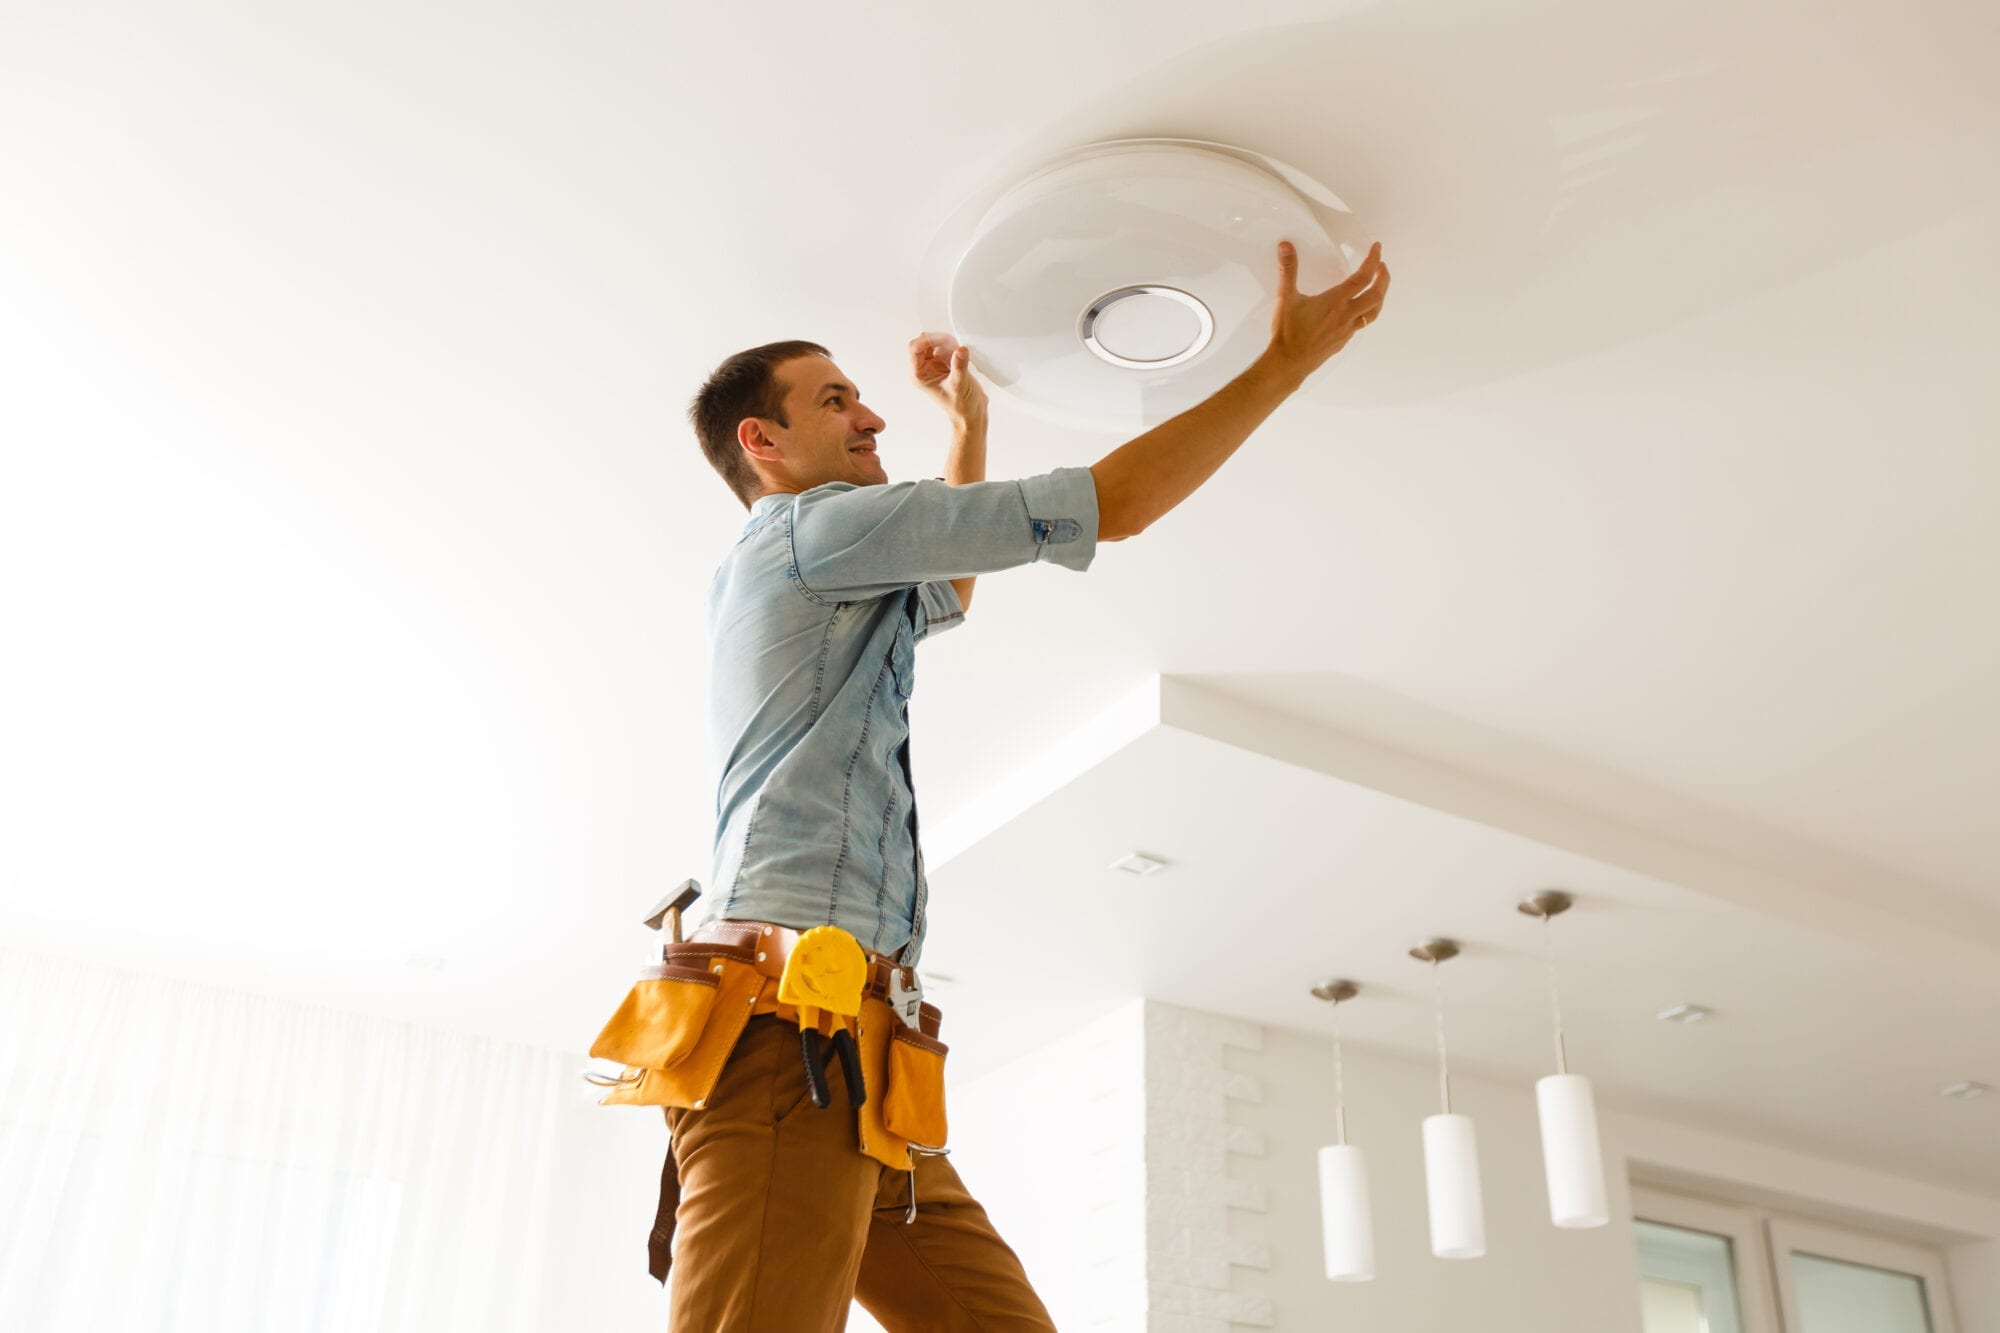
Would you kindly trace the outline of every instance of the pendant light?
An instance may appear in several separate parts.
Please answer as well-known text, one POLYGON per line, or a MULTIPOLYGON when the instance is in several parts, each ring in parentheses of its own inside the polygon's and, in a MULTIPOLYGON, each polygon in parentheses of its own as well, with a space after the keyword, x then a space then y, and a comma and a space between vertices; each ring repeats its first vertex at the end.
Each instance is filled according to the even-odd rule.
POLYGON ((1543 921, 1556 1049, 1556 1073, 1539 1080, 1536 1087, 1551 1219, 1558 1228, 1578 1229, 1605 1226, 1609 1219, 1604 1169, 1592 1087, 1587 1077, 1569 1073, 1558 987, 1551 922, 1574 904, 1572 895, 1551 889, 1518 903, 1518 911, 1543 921))
POLYGON ((1448 939, 1431 939, 1410 950, 1411 956, 1431 966, 1435 982, 1436 1031, 1440 1065, 1441 1113, 1426 1118, 1423 1125, 1429 1215, 1433 1254, 1440 1258, 1463 1259, 1483 1257, 1486 1246, 1483 1201, 1474 1124, 1469 1117, 1452 1113, 1439 965, 1459 955, 1459 945, 1448 939))
POLYGON ((1318 1161, 1322 1214, 1325 1273, 1329 1280, 1341 1282, 1369 1281, 1375 1277, 1375 1258, 1366 1159, 1360 1147, 1347 1143, 1341 1034, 1337 1007, 1357 994, 1359 987, 1349 980, 1334 980, 1313 988, 1312 995, 1334 1006, 1334 1089, 1336 1142, 1319 1148, 1318 1161))

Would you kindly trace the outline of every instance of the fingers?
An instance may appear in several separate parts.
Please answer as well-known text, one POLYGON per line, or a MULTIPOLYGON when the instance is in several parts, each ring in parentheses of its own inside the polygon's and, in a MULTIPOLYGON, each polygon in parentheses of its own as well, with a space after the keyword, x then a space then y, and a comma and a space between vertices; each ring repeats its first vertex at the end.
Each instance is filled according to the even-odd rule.
POLYGON ((1373 323, 1384 305, 1390 284, 1390 272, 1386 265, 1379 265, 1374 283, 1351 307, 1351 311, 1359 320, 1361 326, 1373 323))
POLYGON ((1297 284, 1297 255, 1295 247, 1288 241, 1281 241, 1278 246, 1279 284, 1279 298, 1282 303, 1298 296, 1299 292, 1297 284))
POLYGON ((1378 241, 1371 248, 1364 260, 1350 276, 1328 291, 1344 299, 1350 299, 1369 289, 1371 283, 1386 270, 1381 260, 1381 246, 1378 241))
POLYGON ((964 350, 950 334, 926 332, 911 340, 908 345, 913 374, 919 386, 935 389, 959 366, 964 364, 964 350))

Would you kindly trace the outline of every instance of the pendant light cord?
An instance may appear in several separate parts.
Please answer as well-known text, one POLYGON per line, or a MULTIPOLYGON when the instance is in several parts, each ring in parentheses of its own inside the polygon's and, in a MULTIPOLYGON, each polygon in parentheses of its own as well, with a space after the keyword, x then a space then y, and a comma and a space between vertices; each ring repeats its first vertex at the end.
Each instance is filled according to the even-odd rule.
POLYGON ((1558 981, 1558 975, 1552 929, 1552 916, 1544 915, 1544 934, 1549 986, 1552 1008, 1558 1074, 1567 1074, 1566 1045, 1558 981))
POLYGON ((1337 1001, 1334 1005, 1334 1065, 1336 1112, 1336 1143, 1345 1147, 1347 1141, 1344 1100, 1344 1074, 1342 1052, 1342 1034, 1338 1013, 1339 1006, 1337 1001))
POLYGON ((1451 1114, 1451 1103, 1448 1062, 1443 1005, 1442 979, 1438 969, 1438 960, 1433 959, 1431 963, 1434 979, 1435 1005, 1435 1023, 1440 1065, 1440 1088, 1443 1113, 1451 1114))

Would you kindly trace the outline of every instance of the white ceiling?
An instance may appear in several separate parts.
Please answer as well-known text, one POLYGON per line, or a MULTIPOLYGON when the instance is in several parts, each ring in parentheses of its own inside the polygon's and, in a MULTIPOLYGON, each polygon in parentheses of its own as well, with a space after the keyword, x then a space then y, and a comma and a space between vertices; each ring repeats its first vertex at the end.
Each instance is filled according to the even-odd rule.
POLYGON ((1554 1067, 1546 944, 1554 943, 1570 1057, 1610 1104, 1962 1187, 2000 1191, 2000 1107, 1940 1099, 1943 1085, 2000 1071, 2000 975, 1989 948, 1858 902, 1796 893, 1797 884, 1721 854, 1686 847, 1577 807, 1513 789, 1190 683, 1171 679, 1142 686, 1106 714, 1112 723, 1042 761, 1042 797, 1001 798, 979 823, 953 822, 935 840, 950 857, 936 875, 928 964, 953 980, 944 993, 949 1037, 973 1064, 1007 1059, 1071 1019, 1043 1002, 1014 1013, 1019 997, 1056 994, 1086 1014, 1133 994, 1329 1035, 1331 1018, 1309 988, 1334 976, 1358 981, 1363 991, 1344 1011, 1348 1038, 1434 1058, 1433 977, 1406 952, 1422 940, 1445 935, 1464 950, 1441 974, 1452 1062, 1526 1087, 1554 1067), (1552 941, 1515 904, 1548 886, 1571 890, 1578 904, 1554 924, 1552 941), (1681 1001, 1710 1006, 1717 1016, 1698 1027, 1661 1023, 1657 1012, 1681 1001), (1169 869, 1138 879, 1108 867, 1133 849, 1170 861, 1169 869))
MULTIPOLYGON (((702 463, 679 412, 708 367, 739 346, 789 335, 825 340, 884 417, 891 476, 932 475, 943 437, 900 368, 928 247, 965 200, 1049 151, 1105 137, 1159 133, 1233 142, 1287 159, 1331 186, 1384 241, 1398 278, 1390 316, 1186 507, 1079 578, 1037 571, 986 579, 969 626, 926 648, 915 751, 929 828, 969 830, 939 871, 934 955, 971 979, 1004 961, 967 943, 1008 938, 998 885, 1098 893, 1098 851, 1146 844, 1198 870, 1163 893, 1214 891, 1219 863, 1254 860, 1260 907, 1345 925, 1351 853, 1380 881, 1435 888, 1374 917, 1349 966, 1384 988, 1424 902, 1504 950, 1512 895, 1553 876, 1621 908, 1578 917, 1572 1009, 1619 1095, 1862 1151, 1902 1125, 1886 1085, 1819 1111, 1845 1057, 1818 1018, 1858 973, 1896 977, 1899 1009, 1848 1013, 1907 1062, 1905 1087, 1999 1074, 1991 970, 2000 953, 2000 852, 1986 808, 2000 785, 1999 451, 2000 16, 1984 3, 1683 5, 1644 14, 1592 5, 1047 3, 995 7, 761 6, 15 6, 0 16, 0 674, 0 903, 12 938, 577 1047, 618 997, 652 898, 705 863, 710 809, 701 596, 741 513, 702 463), (1255 760, 1241 735, 1129 729, 1082 767, 1048 765, 1160 673, 1307 734, 1349 737, 1374 767, 1255 760), (1682 976, 1732 1017, 1685 1048, 1646 1016, 1682 976), (1388 754, 1457 773, 1506 819, 1397 787, 1388 754), (1247 845, 1281 810, 1353 838, 1247 845)), ((1193 911, 1159 913, 1101 984, 1302 1024, 1297 983, 1182 967, 1222 929, 1193 911)), ((1117 441, 1052 428, 999 402, 991 457, 1002 475, 1094 460, 1117 441)), ((1538 1058, 1525 982, 1494 953, 1491 1032, 1467 1026, 1468 1057, 1510 1071, 1538 1058)), ((1935 1175, 1946 1150, 1909 1148, 1896 1162, 1935 1175)), ((1375 1037, 1416 1041, 1400 1008, 1375 1037)))

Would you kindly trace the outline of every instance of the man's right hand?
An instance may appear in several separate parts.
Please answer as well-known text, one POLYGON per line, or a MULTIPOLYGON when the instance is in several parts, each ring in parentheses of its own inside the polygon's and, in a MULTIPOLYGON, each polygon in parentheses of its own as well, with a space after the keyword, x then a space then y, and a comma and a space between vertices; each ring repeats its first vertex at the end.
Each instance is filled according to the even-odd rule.
POLYGON ((1273 312, 1271 342, 1264 359, 1296 386, 1342 348, 1361 329, 1378 318, 1390 283, 1390 272, 1381 259, 1381 244, 1375 244, 1362 264, 1347 279, 1316 295, 1302 295, 1297 285, 1297 253, 1291 242, 1281 242, 1278 248, 1280 279, 1278 298, 1273 312))

